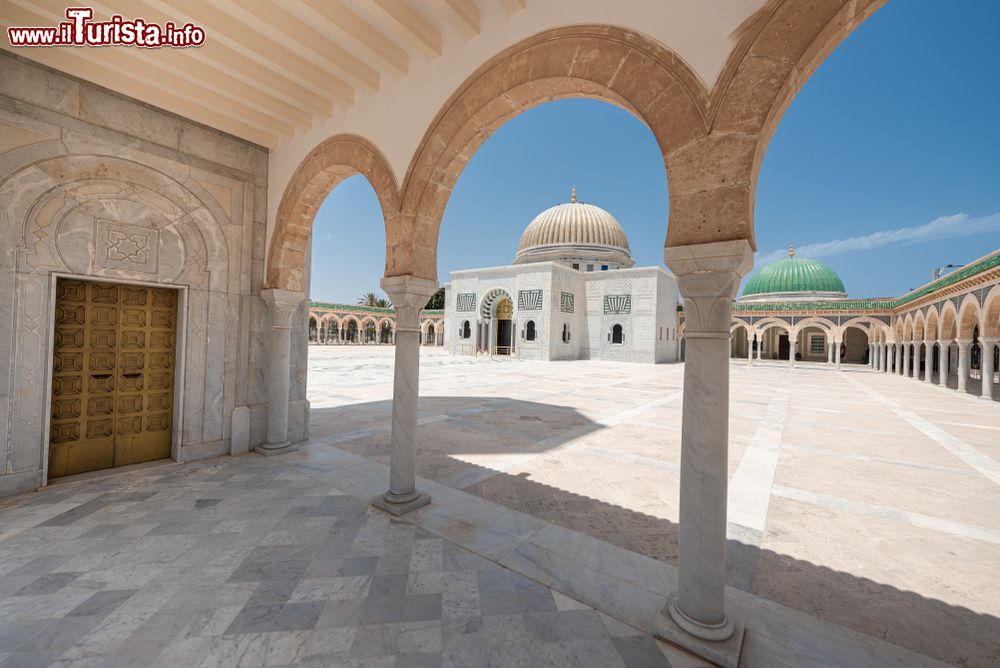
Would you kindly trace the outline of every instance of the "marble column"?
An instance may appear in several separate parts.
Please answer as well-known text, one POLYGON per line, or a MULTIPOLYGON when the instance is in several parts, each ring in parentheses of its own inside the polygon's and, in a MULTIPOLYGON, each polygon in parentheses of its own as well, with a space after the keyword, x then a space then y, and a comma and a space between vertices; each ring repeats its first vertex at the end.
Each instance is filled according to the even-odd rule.
POLYGON ((981 357, 981 368, 982 372, 981 389, 981 399, 992 400, 994 365, 994 348, 997 344, 997 339, 988 339, 980 337, 980 344, 982 352, 981 357))
POLYGON ((910 377, 910 369, 911 347, 910 343, 905 343, 903 350, 903 373, 904 377, 910 377))
POLYGON ((933 383, 933 369, 934 347, 934 341, 928 339, 925 343, 926 354, 925 352, 925 373, 924 382, 929 383, 933 383))
POLYGON ((389 296, 396 310, 396 337, 390 445, 389 490, 371 500, 373 505, 394 515, 402 515, 430 502, 430 497, 417 491, 415 485, 415 471, 418 419, 419 373, 419 311, 439 287, 436 281, 409 276, 383 277, 381 287, 389 296))
POLYGON ((949 374, 950 354, 950 341, 939 340, 938 342, 939 348, 939 375, 938 384, 942 387, 947 387, 947 379, 949 374))
POLYGON ((869 342, 868 347, 868 364, 869 368, 874 368, 874 344, 869 342))
POLYGON ((957 390, 961 392, 965 392, 967 388, 967 381, 969 376, 970 366, 970 351, 972 343, 972 339, 957 339, 958 349, 957 382, 957 390))
POLYGON ((834 343, 832 339, 831 339, 828 345, 828 356, 827 363, 832 365, 834 360, 834 343))
POLYGON ((789 365, 793 368, 795 365, 795 357, 797 346, 797 340, 789 337, 789 365))
POLYGON ((753 266, 753 253, 748 242, 740 240, 666 248, 663 259, 676 276, 680 292, 684 297, 686 353, 683 388, 680 488, 678 590, 654 622, 655 634, 687 648, 710 646, 738 660, 742 629, 726 613, 726 555, 729 412, 729 346, 732 302, 742 278, 753 266))
POLYGON ((880 342, 876 346, 876 371, 880 372, 883 370, 884 362, 884 358, 885 348, 884 344, 880 342))
POLYGON ((841 347, 839 341, 835 341, 834 348, 835 346, 835 362, 836 370, 840 372, 841 366, 841 347))
POLYGON ((269 356, 267 428, 265 443, 255 446, 255 451, 265 456, 269 456, 296 450, 297 446, 292 445, 288 439, 288 425, 292 318, 305 297, 302 293, 278 289, 261 290, 261 297, 269 307, 272 321, 269 356))

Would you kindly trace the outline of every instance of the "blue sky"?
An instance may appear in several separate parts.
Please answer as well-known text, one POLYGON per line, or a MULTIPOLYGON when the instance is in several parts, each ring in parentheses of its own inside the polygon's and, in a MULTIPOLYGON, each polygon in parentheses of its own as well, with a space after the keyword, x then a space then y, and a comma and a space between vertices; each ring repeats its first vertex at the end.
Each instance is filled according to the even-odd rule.
MULTIPOLYGON (((919 1, 888 3, 827 59, 791 104, 772 140, 760 172, 755 213, 759 261, 784 256, 789 243, 835 268, 852 297, 899 295, 928 281, 935 266, 967 262, 1000 246, 1000 65, 995 39, 1000 30, 1000 3, 992 0, 919 1)), ((538 212, 568 199, 571 186, 576 185, 579 198, 609 210, 625 228, 638 267, 660 264, 669 208, 662 160, 650 130, 628 113, 608 104, 586 100, 569 100, 544 104, 509 121, 481 147, 460 177, 442 222, 437 273, 443 284, 452 270, 510 264, 522 230, 538 212)), ((312 299, 353 302, 364 292, 377 289, 384 265, 384 230, 378 202, 366 181, 357 176, 342 183, 320 208, 314 225, 312 299)))

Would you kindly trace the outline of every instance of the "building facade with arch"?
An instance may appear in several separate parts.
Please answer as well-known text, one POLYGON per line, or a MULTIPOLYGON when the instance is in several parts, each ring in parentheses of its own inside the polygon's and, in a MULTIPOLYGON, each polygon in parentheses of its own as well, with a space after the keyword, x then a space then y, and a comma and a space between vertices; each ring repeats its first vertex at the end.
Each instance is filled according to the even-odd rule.
POLYGON ((635 268, 625 232, 614 216, 597 206, 577 201, 575 187, 569 202, 552 207, 539 214, 524 230, 513 265, 451 272, 451 282, 445 286, 445 344, 453 354, 515 356, 526 359, 549 360, 595 359, 655 363, 678 361, 677 320, 677 285, 671 273, 660 267, 635 268))
POLYGON ((730 356, 753 361, 821 362, 840 368, 841 364, 861 364, 883 373, 893 373, 965 392, 974 391, 984 398, 1000 399, 1000 346, 1000 250, 995 251, 897 298, 848 299, 838 276, 829 267, 813 260, 789 259, 766 265, 748 280, 742 297, 732 305, 730 356))
MULTIPOLYGON (((313 301, 309 303, 308 322, 308 340, 310 344, 332 345, 365 344, 395 344, 396 318, 395 309, 313 301)), ((421 345, 432 346, 442 346, 444 341, 443 334, 444 310, 422 309, 419 316, 421 345)))

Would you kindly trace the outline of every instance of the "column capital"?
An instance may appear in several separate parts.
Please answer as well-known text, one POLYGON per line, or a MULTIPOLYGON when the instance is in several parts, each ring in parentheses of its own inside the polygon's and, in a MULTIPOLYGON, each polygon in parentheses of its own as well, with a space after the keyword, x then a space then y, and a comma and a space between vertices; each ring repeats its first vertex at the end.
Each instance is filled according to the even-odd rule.
POLYGON ((428 300, 437 290, 439 286, 437 281, 406 275, 400 276, 384 277, 380 283, 383 290, 389 295, 396 313, 396 331, 419 331, 419 312, 426 304, 428 300))
POLYGON ((1000 342, 1000 338, 994 337, 980 337, 979 341, 981 345, 989 346, 992 345, 996 345, 1000 342))
POLYGON ((973 344, 973 339, 969 338, 967 339, 963 338, 954 339, 960 348, 968 348, 973 344))
POLYGON ((305 295, 299 292, 273 288, 261 290, 260 296, 270 308, 272 315, 272 328, 291 328, 291 317, 305 299, 305 295))
POLYGON ((709 333, 715 337, 721 333, 728 337, 731 323, 731 306, 738 290, 740 281, 753 266, 753 252, 747 240, 728 241, 670 247, 664 248, 664 261, 677 277, 678 287, 685 300, 685 337, 692 338, 709 333))

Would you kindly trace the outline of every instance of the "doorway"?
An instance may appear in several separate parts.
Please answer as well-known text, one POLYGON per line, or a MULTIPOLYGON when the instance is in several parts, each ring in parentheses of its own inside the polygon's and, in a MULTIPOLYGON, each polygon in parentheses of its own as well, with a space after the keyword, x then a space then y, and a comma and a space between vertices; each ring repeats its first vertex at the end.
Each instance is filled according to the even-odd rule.
POLYGON ((497 325, 496 342, 494 354, 501 355, 510 355, 513 350, 513 329, 512 322, 513 308, 511 299, 505 297, 498 302, 496 306, 496 319, 497 325))
POLYGON ((171 450, 176 349, 177 291, 173 289, 106 283, 61 278, 57 280, 54 328, 53 369, 49 448, 49 478, 171 457, 171 450))

